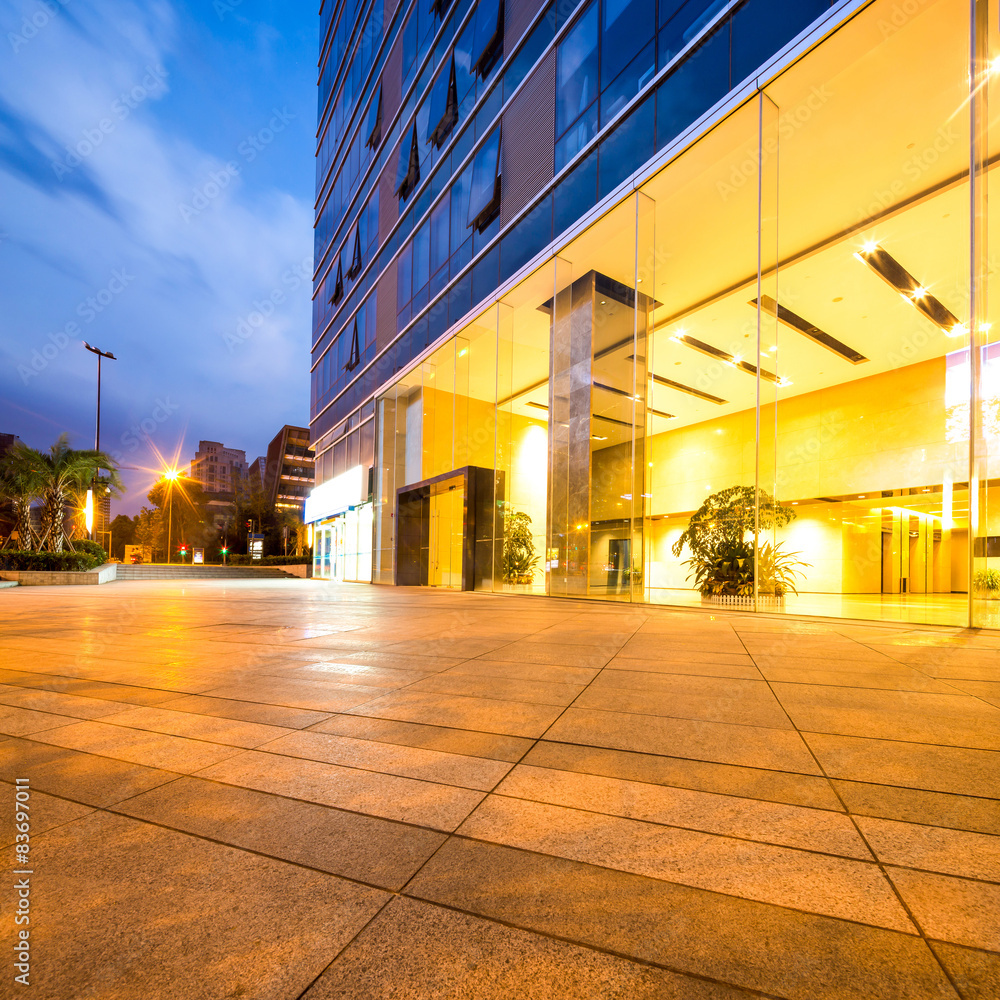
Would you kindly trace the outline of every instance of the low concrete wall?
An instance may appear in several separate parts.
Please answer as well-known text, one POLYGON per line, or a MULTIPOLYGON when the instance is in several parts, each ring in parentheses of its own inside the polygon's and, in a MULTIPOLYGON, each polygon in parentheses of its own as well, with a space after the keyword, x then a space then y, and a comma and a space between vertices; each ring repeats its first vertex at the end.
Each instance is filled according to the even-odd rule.
POLYGON ((115 581, 117 577, 117 563, 107 563, 91 571, 20 571, 0 570, 0 579, 15 582, 23 586, 84 585, 99 585, 115 581))
POLYGON ((304 563, 302 564, 294 564, 280 565, 276 567, 289 574, 301 578, 311 578, 312 574, 312 563, 304 563))

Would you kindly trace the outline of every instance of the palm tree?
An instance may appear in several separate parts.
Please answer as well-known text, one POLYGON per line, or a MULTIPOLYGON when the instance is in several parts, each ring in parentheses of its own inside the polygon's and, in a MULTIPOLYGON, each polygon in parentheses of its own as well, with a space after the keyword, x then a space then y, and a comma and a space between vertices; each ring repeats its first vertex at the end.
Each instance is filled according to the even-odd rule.
POLYGON ((4 505, 12 511, 20 549, 32 552, 37 545, 30 515, 32 502, 41 496, 43 485, 39 462, 35 459, 38 453, 21 442, 17 442, 6 454, 0 462, 0 492, 4 505))
POLYGON ((28 449, 42 479, 41 497, 42 501, 42 543, 52 551, 62 551, 65 535, 64 520, 66 507, 95 481, 99 469, 107 470, 106 476, 101 477, 100 485, 108 489, 113 495, 120 496, 123 488, 118 474, 116 461, 104 452, 93 450, 76 450, 69 447, 68 436, 63 433, 47 454, 32 449, 28 449))

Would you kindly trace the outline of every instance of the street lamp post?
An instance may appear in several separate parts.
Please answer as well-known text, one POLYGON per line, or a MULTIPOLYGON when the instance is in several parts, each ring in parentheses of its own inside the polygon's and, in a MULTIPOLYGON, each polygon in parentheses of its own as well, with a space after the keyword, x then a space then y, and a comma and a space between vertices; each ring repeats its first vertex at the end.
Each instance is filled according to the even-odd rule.
POLYGON ((167 562, 171 564, 172 546, 172 505, 173 487, 179 476, 179 471, 175 468, 165 470, 164 477, 168 484, 168 539, 167 562))
MULTIPOLYGON (((84 341, 85 349, 98 356, 97 402, 96 417, 95 451, 100 451, 100 424, 101 402, 101 363, 103 358, 111 360, 117 360, 114 354, 109 352, 104 352, 84 341)), ((92 526, 90 532, 92 541, 94 539, 94 530, 92 526)), ((94 479, 96 481, 98 470, 95 470, 94 479)), ((92 521, 92 525, 96 525, 96 518, 92 521)))

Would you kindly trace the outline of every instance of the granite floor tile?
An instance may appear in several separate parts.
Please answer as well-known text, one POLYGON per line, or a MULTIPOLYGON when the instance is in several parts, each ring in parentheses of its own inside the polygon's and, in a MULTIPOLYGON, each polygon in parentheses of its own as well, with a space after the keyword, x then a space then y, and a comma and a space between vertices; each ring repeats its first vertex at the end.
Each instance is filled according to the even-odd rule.
POLYGON ((936 827, 869 817, 857 817, 857 824, 879 859, 888 864, 1000 883, 1000 837, 965 831, 943 829, 936 827))
POLYGON ((702 721, 579 709, 571 706, 545 734, 547 740, 666 755, 808 774, 820 774, 819 769, 798 733, 778 729, 702 721))
MULTIPOLYGON (((616 644, 604 644, 569 645, 558 643, 532 642, 523 639, 502 647, 503 659, 518 662, 547 664, 591 668, 603 667, 621 648, 616 644)), ((496 658, 490 654, 489 659, 496 658)))
POLYGON ((396 898, 362 932, 305 995, 304 1000, 329 1000, 353 997, 369 1000, 612 1000, 740 1000, 751 995, 732 987, 701 981, 539 935, 407 898, 396 898))
POLYGON ((876 864, 790 849, 562 807, 490 795, 457 830, 465 836, 740 897, 906 932, 916 932, 876 864))
POLYGON ((931 942, 931 947, 949 973, 964 1000, 996 1000, 1000 995, 1000 954, 971 949, 943 942, 931 942))
POLYGON ((759 665, 760 674, 768 681, 779 683, 795 683, 813 686, 828 686, 931 693, 940 694, 961 694, 957 687, 935 679, 917 671, 890 672, 879 670, 871 672, 830 670, 759 665))
POLYGON ((277 858, 393 890, 399 890, 444 841, 447 835, 320 805, 196 778, 184 777, 170 784, 131 798, 113 808, 117 812, 277 858))
POLYGON ((525 764, 682 788, 820 809, 842 811, 844 807, 827 779, 821 776, 798 774, 672 757, 560 743, 541 741, 522 759, 525 764))
POLYGON ((237 756, 199 772, 199 777, 397 821, 448 831, 454 830, 483 798, 483 793, 453 786, 257 751, 246 751, 237 756))
POLYGON ((99 722, 81 722, 33 734, 35 741, 151 767, 185 773, 191 773, 236 754, 236 748, 203 741, 123 728, 99 722))
POLYGON ((921 743, 932 743, 1000 751, 1000 710, 969 696, 796 684, 773 683, 771 688, 799 730, 853 736, 866 736, 875 731, 888 738, 921 743))
POLYGON ((622 779, 518 764, 495 790, 497 794, 683 828, 871 861, 873 857, 850 819, 841 812, 764 802, 733 796, 622 779))
POLYGON ((132 706, 127 704, 57 692, 33 689, 9 685, 0 685, 0 705, 71 717, 75 719, 97 719, 120 712, 132 706))
POLYGON ((316 732, 327 732, 363 740, 414 747, 514 763, 522 758, 534 743, 529 739, 383 719, 349 715, 335 715, 313 727, 316 732))
POLYGON ((622 654, 616 656, 606 666, 606 670, 634 671, 675 675, 686 675, 721 678, 732 678, 746 680, 762 680, 761 674, 752 662, 742 663, 730 663, 720 659, 713 659, 709 654, 704 658, 695 659, 667 654, 660 656, 641 657, 622 654))
POLYGON ((950 681, 950 686, 976 697, 995 707, 1000 708, 1000 679, 994 681, 986 680, 974 680, 960 679, 950 681))
POLYGON ((1000 752, 878 739, 807 733, 803 736, 829 777, 865 782, 897 785, 924 790, 1000 799, 1000 752))
POLYGON ((172 711, 187 712, 200 715, 292 729, 303 729, 330 718, 330 713, 313 711, 241 701, 195 695, 178 697, 172 693, 170 698, 158 706, 172 711))
POLYGON ((563 710, 559 706, 537 705, 484 698, 406 691, 371 700, 347 713, 480 731, 532 738, 537 738, 555 721, 563 710))
POLYGON ((488 675, 459 674, 444 672, 427 677, 409 687, 409 691, 468 696, 532 704, 564 707, 572 703, 584 688, 584 684, 572 684, 488 675))
POLYGON ((177 779, 179 775, 175 772, 126 763, 122 761, 15 738, 0 745, 0 774, 11 780, 16 777, 29 777, 31 787, 64 798, 94 806, 106 806, 148 789, 177 779))
POLYGON ((486 791, 492 789, 510 769, 510 764, 488 759, 347 737, 324 732, 308 731, 287 735, 268 744, 267 752, 322 761, 329 763, 486 791))
POLYGON ((293 731, 287 728, 199 715, 160 707, 140 707, 127 710, 100 720, 106 724, 223 744, 250 749, 275 740, 293 731))
POLYGON ((262 1000, 286 1000, 302 991, 388 899, 385 893, 329 876, 108 813, 94 813, 34 841, 46 877, 36 881, 34 901, 38 912, 60 916, 40 922, 31 939, 44 961, 36 961, 31 995, 39 1000, 64 1000, 68 997, 99 997, 115 1000, 172 995, 202 1000, 241 996, 262 1000), (115 878, 108 878, 108 846, 113 846, 115 878))
POLYGON ((574 703, 575 708, 592 709, 759 726, 780 729, 792 729, 792 724, 765 682, 761 681, 619 670, 605 670, 574 703))
POLYGON ((912 935, 830 918, 507 847, 454 838, 448 841, 407 886, 407 894, 521 927, 666 966, 679 972, 702 976, 791 1000, 956 1000, 956 994, 923 940, 912 935))
MULTIPOLYGON (((16 790, 27 788, 29 792, 30 834, 37 835, 78 819, 93 811, 91 807, 44 793, 28 785, 18 785, 5 780, 0 783, 5 801, 14 804, 16 790)), ((15 812, 12 806, 0 820, 0 846, 6 847, 15 844, 18 832, 15 821, 15 812)), ((24 775, 10 773, 10 778, 23 777, 24 775)))
POLYGON ((72 724, 74 720, 64 715, 59 715, 0 705, 0 733, 9 736, 23 736, 32 735, 45 731, 72 724))
POLYGON ((997 884, 911 870, 905 868, 887 867, 887 872, 924 933, 930 938, 1000 953, 1000 922, 996 919, 1000 910, 1000 888, 997 884))
POLYGON ((496 658, 476 657, 448 669, 435 676, 492 676, 508 679, 517 679, 558 684, 584 686, 597 676, 601 668, 575 667, 504 660, 497 655, 496 658))
POLYGON ((851 813, 900 821, 989 834, 1000 836, 1000 800, 982 798, 894 786, 834 779, 830 782, 851 813))
POLYGON ((198 693, 220 699, 240 700, 324 712, 339 712, 386 694, 385 688, 288 678, 261 677, 251 685, 239 684, 222 684, 198 693))

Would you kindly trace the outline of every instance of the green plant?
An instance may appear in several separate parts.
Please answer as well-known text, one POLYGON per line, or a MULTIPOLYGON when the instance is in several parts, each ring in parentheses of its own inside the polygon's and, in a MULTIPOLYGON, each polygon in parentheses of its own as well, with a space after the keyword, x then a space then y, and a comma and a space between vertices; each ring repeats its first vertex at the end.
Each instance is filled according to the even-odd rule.
POLYGON ((684 563, 696 588, 705 596, 753 596, 756 563, 759 594, 780 597, 790 590, 796 594, 795 584, 800 568, 811 565, 798 558, 799 552, 784 552, 782 543, 758 542, 760 533, 787 525, 797 516, 795 510, 781 504, 765 491, 737 485, 710 495, 692 517, 687 528, 672 546, 673 555, 679 556, 686 545, 692 556, 684 563))
MULTIPOLYGON (((296 556, 292 555, 286 556, 279 555, 273 556, 265 556, 260 559, 254 560, 250 555, 240 554, 228 554, 227 561, 229 565, 258 565, 271 566, 308 564, 312 562, 311 555, 296 556)), ((217 559, 221 563, 221 554, 217 559)))
POLYGON ((800 552, 788 552, 783 549, 783 542, 773 545, 769 542, 763 542, 757 552, 757 572, 759 576, 758 594, 782 597, 787 592, 798 593, 795 584, 796 580, 801 574, 798 570, 813 565, 798 558, 800 552))
POLYGON ((1000 570, 992 569, 982 569, 975 572, 973 578, 973 585, 975 590, 993 599, 1000 597, 1000 570))
POLYGON ((99 560, 89 553, 81 552, 62 552, 5 550, 0 553, 0 569, 15 571, 85 571, 94 569, 101 565, 104 560, 99 560))
POLYGON ((101 545, 88 539, 73 541, 74 551, 85 553, 97 560, 97 565, 101 565, 108 561, 108 555, 101 545))
POLYGON ((526 513, 516 511, 512 503, 504 502, 502 508, 504 523, 502 558, 502 579, 504 583, 530 583, 538 562, 531 530, 531 517, 526 513))

